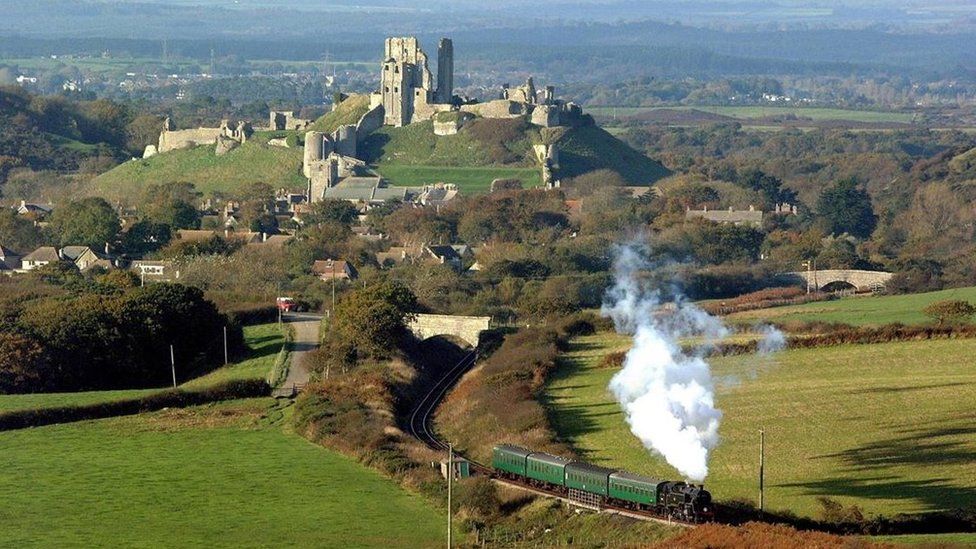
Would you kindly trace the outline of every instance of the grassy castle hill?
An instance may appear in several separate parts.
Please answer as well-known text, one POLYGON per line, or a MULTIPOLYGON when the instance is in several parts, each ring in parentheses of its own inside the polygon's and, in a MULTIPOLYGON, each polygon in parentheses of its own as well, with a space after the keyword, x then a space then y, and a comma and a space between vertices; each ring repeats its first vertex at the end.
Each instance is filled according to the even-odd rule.
MULTIPOLYGON (((417 186, 440 182, 457 184, 463 193, 474 194, 487 192, 493 179, 520 179, 526 188, 541 185, 541 171, 532 146, 543 143, 557 143, 559 147, 559 177, 565 179, 602 169, 616 170, 630 185, 649 185, 670 173, 663 165, 635 150, 598 126, 539 128, 522 119, 479 119, 467 123, 456 135, 438 136, 433 133, 433 121, 421 122, 398 128, 385 126, 369 135, 360 146, 360 156, 392 186, 417 186)), ((191 182, 204 194, 217 192, 232 195, 236 189, 253 182, 265 182, 276 188, 303 190, 307 182, 301 174, 303 132, 267 132, 258 131, 244 144, 218 157, 211 146, 201 146, 167 152, 145 159, 134 159, 98 176, 93 183, 93 192, 114 201, 136 203, 149 183, 191 182), (268 145, 272 137, 286 137, 293 146, 287 148, 268 145)), ((343 125, 356 123, 368 108, 368 95, 353 95, 314 122, 309 130, 331 132, 343 125)))

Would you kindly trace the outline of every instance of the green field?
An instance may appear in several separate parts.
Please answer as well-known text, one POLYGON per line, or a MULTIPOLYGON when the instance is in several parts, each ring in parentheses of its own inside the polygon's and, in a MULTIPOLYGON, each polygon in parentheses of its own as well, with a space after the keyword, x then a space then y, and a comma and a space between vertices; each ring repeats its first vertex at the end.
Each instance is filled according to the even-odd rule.
POLYGON ((885 536, 867 537, 873 541, 891 543, 910 546, 919 545, 923 545, 927 547, 976 547, 976 533, 954 533, 950 534, 928 534, 885 536))
POLYGON ((271 399, 254 399, 188 409, 172 409, 149 414, 0 433, 0 490, 5 495, 0 511, 0 537, 6 547, 430 547, 442 545, 444 517, 422 498, 406 493, 378 473, 283 430, 280 424, 282 413, 271 399))
MULTIPOLYGON (((816 515, 816 496, 829 496, 843 503, 861 505, 868 513, 889 514, 970 506, 976 499, 976 434, 972 404, 976 399, 976 371, 971 358, 976 351, 976 340, 941 340, 792 350, 764 358, 748 356, 713 358, 715 377, 721 381, 715 400, 724 413, 720 443, 713 453, 707 485, 719 501, 739 498, 758 499, 757 482, 758 429, 766 429, 766 505, 772 509, 788 509, 801 514, 816 515)), ((615 370, 596 367, 606 352, 628 348, 629 338, 605 333, 577 339, 546 391, 557 432, 592 462, 675 479, 681 476, 660 458, 649 454, 630 432, 618 407, 606 387, 615 370)))
POLYGON ((441 182, 456 184, 462 193, 467 195, 486 193, 490 190, 490 185, 493 179, 521 179, 524 188, 541 186, 541 173, 539 169, 533 168, 481 167, 457 167, 423 166, 384 163, 376 169, 391 185, 412 187, 441 182))
MULTIPOLYGON (((251 350, 249 358, 241 362, 217 369, 208 374, 182 384, 181 388, 196 389, 231 380, 250 379, 264 379, 273 367, 278 352, 283 342, 283 335, 277 324, 269 324, 244 327, 245 342, 251 350)), ((0 413, 18 410, 39 409, 68 406, 80 406, 136 398, 150 394, 161 389, 138 389, 134 390, 96 391, 65 393, 46 393, 11 395, 0 395, 0 413)))
POLYGON ((303 153, 302 148, 282 148, 267 145, 267 138, 255 137, 239 147, 222 156, 215 155, 213 146, 200 146, 189 149, 169 151, 146 159, 136 159, 122 164, 96 178, 93 183, 93 192, 114 201, 133 203, 138 201, 148 184, 157 183, 192 182, 204 195, 215 192, 231 193, 247 184, 257 182, 266 183, 275 188, 304 189, 307 183, 301 172, 303 153))
POLYGON ((630 116, 646 112, 663 109, 676 110, 695 110, 745 120, 778 116, 794 116, 818 121, 835 120, 870 123, 896 122, 901 123, 911 123, 914 118, 914 113, 883 111, 856 110, 816 107, 756 106, 667 106, 663 107, 585 107, 586 112, 598 116, 630 116))
POLYGON ((837 322, 860 326, 885 324, 896 322, 907 324, 918 324, 932 321, 921 311, 930 303, 943 300, 965 300, 976 303, 976 286, 923 293, 902 295, 850 297, 832 301, 807 303, 800 305, 786 306, 735 313, 726 317, 729 322, 750 324, 760 320, 780 322, 793 321, 814 321, 837 322))

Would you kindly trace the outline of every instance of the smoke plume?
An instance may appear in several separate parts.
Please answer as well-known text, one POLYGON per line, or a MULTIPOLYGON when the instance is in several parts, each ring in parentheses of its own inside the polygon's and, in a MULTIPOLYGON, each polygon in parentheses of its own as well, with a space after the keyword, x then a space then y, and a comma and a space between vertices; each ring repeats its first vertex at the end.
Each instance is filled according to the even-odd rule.
POLYGON ((633 334, 633 346, 626 355, 622 369, 610 381, 609 388, 620 404, 632 431, 646 448, 662 455, 665 460, 690 480, 701 481, 707 476, 709 451, 717 444, 722 412, 715 407, 713 381, 709 365, 702 356, 690 355, 682 351, 679 339, 684 336, 697 335, 713 341, 727 334, 727 330, 717 318, 711 316, 680 296, 663 299, 660 289, 645 287, 639 277, 640 271, 650 267, 638 245, 626 245, 618 248, 614 266, 615 284, 608 290, 602 311, 603 315, 612 318, 618 332, 633 334))

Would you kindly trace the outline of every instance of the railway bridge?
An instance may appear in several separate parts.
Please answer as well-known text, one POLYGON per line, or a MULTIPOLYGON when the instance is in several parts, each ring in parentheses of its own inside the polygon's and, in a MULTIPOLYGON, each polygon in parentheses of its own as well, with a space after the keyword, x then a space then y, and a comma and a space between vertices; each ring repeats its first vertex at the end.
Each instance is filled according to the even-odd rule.
POLYGON ((415 314, 413 318, 408 324, 408 328, 418 339, 423 340, 433 337, 445 335, 457 338, 473 347, 478 347, 481 332, 489 329, 490 317, 424 314, 415 314))
POLYGON ((894 273, 879 271, 843 269, 833 269, 831 270, 821 270, 799 271, 784 274, 805 284, 808 289, 821 290, 842 287, 852 287, 860 291, 871 291, 883 289, 894 273))

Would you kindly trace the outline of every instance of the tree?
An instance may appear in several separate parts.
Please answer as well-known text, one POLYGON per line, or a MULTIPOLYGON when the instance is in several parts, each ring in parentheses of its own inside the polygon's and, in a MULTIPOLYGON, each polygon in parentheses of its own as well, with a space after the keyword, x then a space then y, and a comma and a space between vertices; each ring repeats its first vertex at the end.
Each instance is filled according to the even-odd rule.
POLYGON ((944 300, 931 303, 923 309, 923 312, 937 322, 939 326, 950 324, 966 323, 976 312, 976 306, 964 300, 944 300))
POLYGON ((40 344, 33 340, 16 333, 0 333, 0 393, 23 392, 43 390, 45 386, 45 377, 49 375, 48 368, 48 362, 40 344))
POLYGON ((871 200, 866 191, 860 188, 856 179, 852 178, 839 181, 821 193, 817 205, 817 212, 826 223, 827 229, 834 234, 847 233, 857 237, 866 238, 870 236, 876 226, 877 218, 873 211, 871 200))
POLYGON ((781 202, 796 203, 796 193, 790 189, 783 187, 783 182, 779 178, 765 173, 757 169, 753 169, 742 173, 735 179, 735 183, 740 186, 760 193, 766 202, 765 207, 771 207, 781 202))
POLYGON ((306 217, 307 224, 316 224, 328 222, 333 222, 345 225, 351 225, 357 218, 359 213, 356 207, 350 201, 334 199, 325 199, 312 204, 311 211, 306 217))
POLYGON ((114 241, 120 227, 120 219, 110 204, 102 198, 93 197, 70 202, 65 205, 55 209, 51 217, 51 225, 62 245, 84 245, 101 250, 105 243, 114 241))
POLYGON ((338 342, 347 342, 356 361, 370 358, 388 358, 398 346, 407 332, 406 324, 410 316, 415 310, 417 300, 408 287, 396 282, 387 282, 380 285, 356 290, 344 297, 337 307, 326 337, 326 346, 341 347, 338 342))
POLYGON ((44 244, 46 240, 41 230, 32 222, 20 216, 13 209, 2 207, 0 211, 0 244, 16 252, 25 254, 44 244))
POLYGON ((147 187, 143 200, 145 215, 155 223, 167 225, 173 229, 193 229, 199 227, 200 219, 200 213, 194 205, 201 196, 192 183, 184 182, 169 184, 153 184, 147 187))

